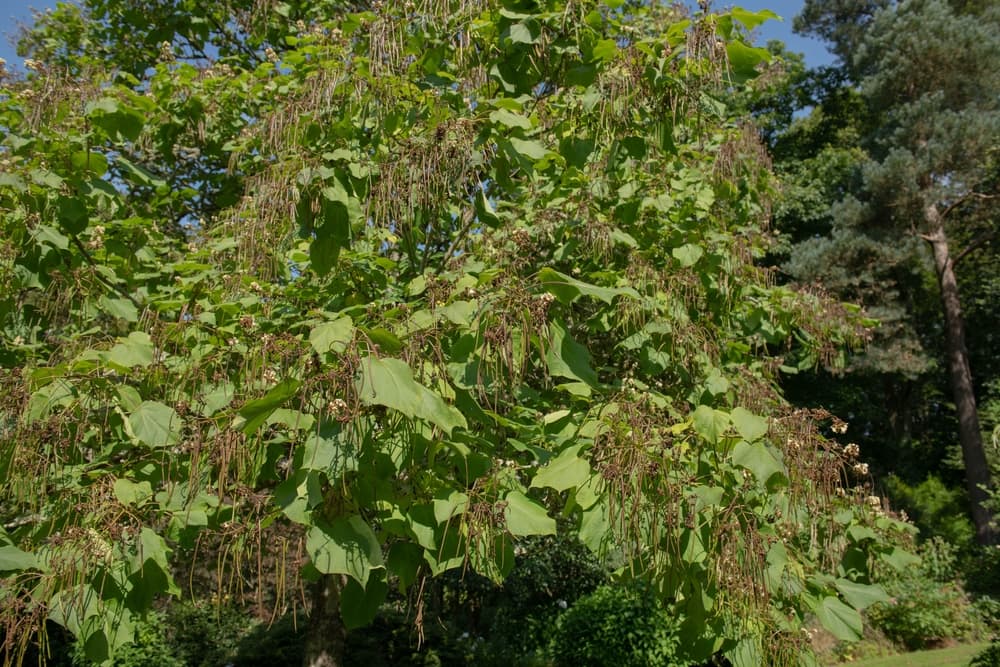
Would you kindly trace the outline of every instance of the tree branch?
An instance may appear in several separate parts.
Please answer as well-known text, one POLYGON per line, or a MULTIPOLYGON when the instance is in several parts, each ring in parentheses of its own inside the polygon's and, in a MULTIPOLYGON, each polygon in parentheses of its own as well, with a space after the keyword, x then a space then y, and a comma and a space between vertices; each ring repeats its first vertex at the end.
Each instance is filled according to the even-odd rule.
POLYGON ((985 232, 976 237, 972 242, 960 251, 952 260, 952 265, 955 266, 967 255, 974 251, 997 236, 998 234, 997 230, 990 230, 992 231, 985 232))
POLYGON ((110 289, 127 299, 135 306, 138 311, 142 311, 143 307, 133 296, 126 291, 111 282, 98 272, 96 270, 97 264, 76 235, 72 234, 70 237, 74 244, 82 254, 85 260, 91 267, 95 269, 94 275, 100 282, 110 289))

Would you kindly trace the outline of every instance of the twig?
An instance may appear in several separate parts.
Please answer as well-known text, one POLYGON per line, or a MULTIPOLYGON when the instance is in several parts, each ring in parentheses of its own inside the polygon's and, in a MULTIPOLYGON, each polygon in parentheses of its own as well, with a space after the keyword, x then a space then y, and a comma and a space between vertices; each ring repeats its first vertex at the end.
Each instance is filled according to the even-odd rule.
MULTIPOLYGON (((131 294, 111 282, 95 270, 94 276, 103 284, 128 300, 135 306, 137 310, 142 311, 143 307, 131 294)), ((85 247, 76 235, 72 234, 70 238, 82 254, 87 263, 96 270, 97 264, 85 247)))

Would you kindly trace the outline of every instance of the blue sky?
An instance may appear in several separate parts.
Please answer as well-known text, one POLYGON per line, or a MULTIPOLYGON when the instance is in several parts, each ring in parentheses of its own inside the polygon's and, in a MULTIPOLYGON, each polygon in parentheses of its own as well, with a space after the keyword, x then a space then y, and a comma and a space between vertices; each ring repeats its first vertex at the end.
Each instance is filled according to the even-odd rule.
MULTIPOLYGON (((831 63, 833 59, 821 42, 792 34, 791 29, 792 19, 801 10, 802 0, 745 0, 731 3, 717 0, 716 5, 720 8, 733 5, 738 5, 750 10, 770 9, 784 18, 783 22, 769 21, 757 30, 759 42, 762 44, 771 39, 780 39, 790 46, 791 50, 804 53, 807 65, 812 67, 831 63)), ((21 61, 16 55, 11 39, 16 34, 19 23, 26 23, 30 21, 32 7, 39 9, 50 8, 56 6, 56 0, 0 0, 0 56, 12 65, 20 69, 21 61)))

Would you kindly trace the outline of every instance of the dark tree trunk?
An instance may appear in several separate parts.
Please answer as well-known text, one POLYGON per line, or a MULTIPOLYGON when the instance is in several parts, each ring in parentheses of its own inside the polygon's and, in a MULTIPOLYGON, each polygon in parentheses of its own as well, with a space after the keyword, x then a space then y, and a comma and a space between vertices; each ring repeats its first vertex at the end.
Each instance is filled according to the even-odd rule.
POLYGON ((998 536, 992 525, 992 514, 984 504, 989 498, 987 491, 990 487, 990 474, 985 454, 965 340, 964 325, 957 282, 941 215, 933 204, 926 210, 926 221, 929 225, 930 233, 925 236, 932 248, 941 294, 945 326, 947 366, 959 424, 959 436, 966 473, 966 485, 971 504, 971 512, 977 535, 977 541, 981 544, 995 544, 998 536))
POLYGON ((340 595, 343 585, 343 577, 339 575, 323 575, 312 587, 312 608, 308 620, 305 642, 304 667, 340 667, 343 663, 346 639, 346 631, 340 614, 340 595))

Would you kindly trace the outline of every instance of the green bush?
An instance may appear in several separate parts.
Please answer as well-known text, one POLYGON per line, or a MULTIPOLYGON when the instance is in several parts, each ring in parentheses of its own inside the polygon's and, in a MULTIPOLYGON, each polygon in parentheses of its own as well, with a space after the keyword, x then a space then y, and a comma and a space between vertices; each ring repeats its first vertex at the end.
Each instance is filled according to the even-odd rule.
POLYGON ((988 647, 976 655, 970 663, 969 667, 1000 667, 1000 641, 994 640, 988 647))
POLYGON ((187 667, 220 667, 232 662, 237 652, 240 641, 250 630, 255 622, 250 616, 234 607, 192 602, 177 602, 168 607, 166 617, 168 638, 174 651, 187 667))
POLYGON ((949 487, 938 477, 931 474, 922 482, 911 486, 895 475, 890 475, 885 481, 887 486, 888 494, 896 507, 907 512, 923 537, 940 537, 954 545, 964 546, 974 543, 975 530, 968 516, 967 501, 964 489, 959 486, 949 487))
MULTIPOLYGON (((186 667, 185 663, 175 652, 169 643, 163 614, 151 611, 146 617, 138 621, 135 626, 135 642, 117 651, 110 665, 114 667, 186 667)), ((86 657, 83 645, 76 642, 71 650, 71 660, 73 667, 89 667, 94 664, 86 657)))
POLYGON ((676 656, 680 648, 678 633, 680 621, 671 611, 661 606, 653 594, 646 589, 617 586, 602 586, 590 594, 581 598, 560 617, 551 646, 556 667, 602 667, 610 665, 617 667, 683 667, 676 656))
POLYGON ((477 647, 476 664, 485 667, 535 664, 546 654, 560 615, 580 598, 608 581, 608 572, 594 555, 576 539, 563 535, 527 538, 519 542, 516 567, 500 588, 495 590, 484 611, 485 623, 484 641, 477 647))
POLYGON ((958 577, 955 547, 938 537, 923 544, 920 550, 922 562, 920 567, 880 580, 891 598, 889 602, 875 604, 867 614, 872 625, 893 641, 913 650, 937 646, 949 640, 967 639, 982 627, 958 577))
POLYGON ((962 565, 967 590, 971 593, 979 595, 989 595, 1000 599, 1000 546, 980 546, 971 551, 962 565))

